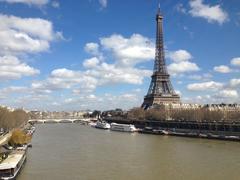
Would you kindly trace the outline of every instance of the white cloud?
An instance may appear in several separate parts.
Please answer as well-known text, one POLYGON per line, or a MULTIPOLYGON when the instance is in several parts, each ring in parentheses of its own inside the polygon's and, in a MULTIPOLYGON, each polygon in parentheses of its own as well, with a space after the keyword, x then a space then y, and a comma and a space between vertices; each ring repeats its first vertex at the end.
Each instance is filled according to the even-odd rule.
POLYGON ((235 66, 239 66, 240 68, 240 57, 235 57, 237 58, 233 58, 231 61, 231 64, 235 66))
POLYGON ((211 81, 208 82, 198 83, 189 84, 187 87, 188 90, 195 91, 203 91, 210 90, 215 91, 220 89, 223 88, 224 84, 222 83, 211 81))
POLYGON ((132 84, 142 84, 143 82, 144 77, 150 77, 150 76, 152 73, 152 71, 139 69, 130 67, 124 67, 118 66, 114 64, 108 64, 104 62, 96 67, 95 69, 89 70, 86 73, 90 76, 95 78, 98 79, 98 83, 99 85, 112 84, 119 84, 123 83, 132 84))
POLYGON ((176 9, 177 11, 182 13, 185 14, 187 13, 187 11, 184 7, 183 4, 180 3, 176 5, 176 9))
POLYGON ((31 67, 24 63, 21 63, 19 59, 17 57, 11 56, 5 56, 1 57, 0 55, 0 80, 5 80, 18 79, 22 77, 23 76, 32 76, 40 73, 39 70, 35 69, 36 68, 31 67))
POLYGON ((53 6, 51 7, 58 8, 60 7, 60 3, 57 1, 52 1, 51 5, 53 6))
POLYGON ((7 94, 16 93, 26 93, 29 89, 27 87, 21 86, 9 86, 11 87, 6 87, 2 89, 0 89, 0 97, 2 95, 6 96, 7 94))
POLYGON ((227 12, 223 10, 219 4, 215 5, 216 6, 211 6, 203 3, 203 0, 192 0, 189 2, 191 9, 189 12, 193 17, 201 17, 205 19, 209 22, 216 22, 220 24, 222 24, 228 20, 228 16, 227 12))
POLYGON ((68 98, 63 101, 66 103, 72 103, 74 100, 72 98, 68 98))
POLYGON ((154 59, 155 51, 154 43, 149 39, 139 34, 134 34, 129 38, 125 38, 121 35, 115 34, 109 37, 100 38, 100 42, 104 49, 110 50, 113 54, 113 55, 116 59, 118 64, 122 66, 133 66, 139 63, 154 59))
POLYGON ((90 42, 92 43, 87 43, 84 48, 86 52, 91 54, 92 55, 98 55, 99 53, 99 45, 96 43, 90 42))
POLYGON ((205 73, 201 75, 197 74, 194 74, 187 77, 192 80, 197 80, 208 81, 212 78, 212 74, 208 73, 205 73))
POLYGON ((80 73, 70 70, 64 68, 62 69, 58 69, 54 70, 51 72, 51 76, 57 78, 64 78, 62 77, 67 78, 75 78, 76 76, 80 76, 80 73))
POLYGON ((230 85, 231 87, 235 87, 240 86, 240 79, 231 79, 230 81, 230 85))
POLYGON ((83 92, 82 91, 81 89, 74 89, 72 90, 73 94, 77 94, 77 95, 83 92))
POLYGON ((194 74, 188 77, 188 78, 192 80, 202 80, 202 77, 203 76, 194 74))
POLYGON ((192 57, 192 56, 188 51, 180 49, 180 50, 175 51, 171 52, 168 53, 167 56, 168 57, 173 60, 173 61, 178 63, 179 62, 183 61, 187 61, 193 58, 192 57))
POLYGON ((91 95, 86 96, 86 98, 91 99, 96 99, 96 96, 93 94, 89 94, 91 95))
POLYGON ((100 61, 97 57, 92 57, 94 58, 87 59, 83 62, 83 66, 86 68, 96 68, 97 65, 99 65, 100 61))
POLYGON ((48 0, 0 0, 0 1, 10 3, 21 3, 29 5, 41 6, 45 5, 50 1, 48 0))
POLYGON ((60 106, 61 104, 57 102, 52 102, 51 105, 54 106, 60 106))
POLYGON ((230 90, 226 89, 228 90, 223 90, 215 94, 208 95, 210 94, 204 95, 200 95, 192 97, 183 97, 182 100, 183 102, 190 103, 207 104, 211 104, 228 103, 238 103, 239 101, 239 97, 238 92, 237 92, 234 90, 230 90))
POLYGON ((174 76, 177 75, 186 73, 191 72, 199 71, 200 69, 196 63, 190 62, 190 61, 192 58, 192 56, 188 51, 180 49, 181 50, 174 51, 170 51, 167 53, 167 57, 171 59, 174 62, 168 65, 168 67, 169 73, 174 76))
POLYGON ((56 40, 70 41, 70 39, 65 38, 63 34, 63 32, 58 31, 56 32, 55 33, 53 38, 56 40))
POLYGON ((0 14, 0 40, 1 38, 0 45, 0 54, 6 54, 29 53, 35 53, 45 51, 49 49, 49 45, 50 41, 54 40, 56 34, 53 30, 52 22, 39 18, 22 18, 14 16, 9 16, 0 14))
MULTIPOLYGON (((94 94, 84 95, 79 94, 74 98, 72 98, 72 101, 68 102, 67 103, 68 107, 74 106, 81 107, 92 109, 106 110, 120 108, 127 109, 138 106, 142 102, 142 98, 140 94, 126 93, 119 94, 115 95, 108 93, 106 93, 99 96, 98 96, 94 94)), ((64 105, 65 101, 63 104, 63 108, 64 106, 64 105)))
POLYGON ((99 2, 102 8, 106 8, 107 6, 107 0, 99 0, 99 2))
POLYGON ((233 71, 227 66, 225 65, 219 65, 221 66, 216 66, 212 69, 214 69, 214 71, 221 73, 229 73, 233 71))
POLYGON ((83 62, 83 66, 88 69, 82 73, 86 77, 90 77, 97 80, 96 86, 100 86, 108 84, 119 84, 123 83, 132 84, 142 84, 144 77, 149 77, 153 72, 149 70, 139 69, 133 66, 139 63, 153 59, 154 55, 154 45, 149 39, 138 34, 133 34, 130 38, 126 38, 121 35, 115 34, 109 37, 100 38, 100 43, 101 47, 96 43, 91 42, 85 45, 85 51, 95 56, 83 62), (111 63, 104 62, 107 57, 102 57, 106 50, 107 54, 114 57, 114 61, 111 63))
POLYGON ((89 76, 83 72, 79 71, 75 71, 63 68, 64 69, 56 69, 51 72, 51 76, 49 77, 45 83, 45 87, 52 89, 64 89, 73 87, 75 85, 79 85, 85 89, 94 89, 96 88, 97 80, 93 77, 89 76))
POLYGON ((221 98, 238 98, 238 92, 236 90, 228 89, 224 89, 226 90, 221 90, 216 96, 220 97, 221 98))
POLYGON ((175 93, 181 96, 182 94, 180 90, 175 90, 175 93))
POLYGON ((175 63, 171 63, 168 67, 169 73, 173 75, 174 75, 190 72, 195 72, 200 70, 200 69, 197 64, 196 64, 192 62, 186 61, 181 61, 183 62, 175 63))
POLYGON ((48 106, 53 102, 53 98, 47 95, 39 94, 31 94, 29 95, 21 96, 15 99, 14 98, 14 103, 20 107, 31 108, 31 109, 35 109, 39 108, 39 105, 42 109, 43 110, 49 110, 49 108, 52 108, 48 106))
POLYGON ((236 88, 235 90, 236 86, 240 86, 240 79, 233 79, 232 81, 232 85, 231 82, 229 86, 229 84, 219 83, 221 82, 210 81, 201 83, 197 83, 189 84, 187 87, 188 90, 193 91, 203 91, 204 94, 208 94, 207 95, 203 95, 193 96, 187 97, 185 96, 183 99, 184 102, 193 103, 199 103, 203 104, 210 103, 236 103, 240 102, 239 99, 239 94, 237 89, 236 88))
POLYGON ((186 103, 199 104, 205 104, 211 102, 211 103, 215 102, 211 96, 207 94, 208 95, 200 95, 192 97, 185 97, 187 96, 182 97, 182 102, 186 103))
POLYGON ((118 84, 133 84, 137 85, 142 84, 145 77, 150 77, 152 73, 152 70, 141 69, 133 67, 138 63, 148 60, 149 55, 143 57, 137 53, 139 52, 143 54, 140 49, 144 49, 146 44, 148 50, 149 43, 144 42, 148 39, 140 35, 134 35, 129 38, 125 38, 120 35, 114 35, 107 38, 101 38, 101 48, 99 46, 97 43, 87 43, 85 47, 86 51, 93 55, 97 54, 97 55, 84 61, 82 65, 86 68, 84 71, 72 70, 63 68, 61 69, 56 69, 52 71, 50 76, 46 80, 35 82, 31 86, 36 90, 48 90, 50 91, 64 89, 68 89, 73 88, 72 92, 75 94, 81 94, 88 93, 93 91, 99 86, 118 84), (104 60, 109 57, 103 57, 104 51, 108 51, 106 54, 117 57, 112 63, 108 63, 104 60), (121 52, 133 47, 138 49, 135 55, 126 53, 125 54, 121 52), (122 58, 130 60, 132 62, 122 63, 122 58), (117 38, 121 41, 112 41, 117 38), (98 49, 104 49, 106 50, 101 51, 98 49))
MULTIPOLYGON (((130 89, 130 93, 123 93, 112 95, 114 94, 108 93, 97 95, 92 93, 88 94, 77 94, 70 96, 64 96, 65 98, 58 99, 58 101, 51 101, 50 101, 49 97, 47 100, 46 97, 44 102, 47 101, 46 107, 50 104, 52 105, 52 102, 54 102, 54 105, 56 105, 59 107, 50 107, 51 109, 56 108, 58 110, 62 109, 63 110, 84 109, 90 109, 94 110, 95 109, 102 110, 106 110, 120 108, 127 109, 138 106, 142 101, 142 97, 140 93, 133 93, 130 89)), ((24 101, 28 101, 30 97, 26 97, 24 101)), ((42 106, 41 109, 43 109, 42 106)))
POLYGON ((47 93, 51 92, 55 90, 68 89, 72 88, 75 86, 79 86, 86 91, 90 91, 89 92, 95 89, 97 84, 97 80, 93 77, 87 75, 83 72, 79 71, 75 71, 63 68, 61 69, 56 69, 52 71, 50 76, 45 80, 41 81, 37 81, 33 82, 31 87, 35 92, 39 92, 38 91, 47 93))

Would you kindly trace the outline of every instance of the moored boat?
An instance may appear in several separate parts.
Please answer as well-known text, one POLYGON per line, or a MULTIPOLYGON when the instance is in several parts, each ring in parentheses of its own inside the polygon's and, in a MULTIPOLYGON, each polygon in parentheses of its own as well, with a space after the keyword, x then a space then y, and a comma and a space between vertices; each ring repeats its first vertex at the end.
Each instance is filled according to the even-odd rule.
POLYGON ((240 137, 238 136, 225 136, 226 139, 236 140, 240 140, 240 137))
POLYGON ((95 127, 96 125, 96 123, 94 122, 90 122, 88 125, 92 127, 95 127))
POLYGON ((149 126, 145 127, 144 128, 139 130, 138 132, 140 133, 149 134, 161 135, 164 133, 162 132, 163 130, 158 129, 154 129, 151 127, 147 127, 149 126))
POLYGON ((95 127, 95 128, 104 129, 110 129, 110 124, 104 121, 97 121, 95 127))
POLYGON ((139 133, 149 134, 162 135, 167 135, 170 133, 166 130, 162 129, 158 128, 159 129, 155 129, 152 127, 147 126, 142 129, 138 130, 139 133))
POLYGON ((15 179, 24 163, 26 159, 26 154, 27 150, 15 150, 11 152, 6 159, 3 160, 0 164, 0 179, 4 180, 15 179))
POLYGON ((206 134, 201 133, 200 132, 199 137, 203 138, 207 138, 209 136, 206 134))
POLYGON ((164 135, 168 135, 170 133, 166 130, 162 130, 162 132, 164 135))
POLYGON ((33 135, 34 131, 35 133, 36 128, 33 126, 30 127, 30 128, 26 130, 28 135, 33 135))
POLYGON ((153 130, 154 134, 163 135, 168 135, 168 131, 160 129, 155 129, 153 130))
POLYGON ((110 128, 110 130, 114 131, 129 132, 136 132, 137 130, 134 125, 130 124, 125 124, 111 123, 110 128))
POLYGON ((140 133, 149 134, 153 134, 153 128, 151 127, 144 127, 144 128, 139 130, 138 132, 140 133))

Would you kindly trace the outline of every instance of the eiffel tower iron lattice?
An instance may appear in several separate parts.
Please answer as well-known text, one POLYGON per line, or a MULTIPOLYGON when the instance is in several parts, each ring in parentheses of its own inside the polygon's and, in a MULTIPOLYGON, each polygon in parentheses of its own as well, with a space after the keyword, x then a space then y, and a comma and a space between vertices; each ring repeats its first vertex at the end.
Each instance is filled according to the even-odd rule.
POLYGON ((144 98, 144 101, 142 105, 142 108, 146 109, 154 105, 180 103, 180 95, 176 94, 172 86, 165 62, 164 48, 163 37, 163 28, 162 24, 163 20, 163 17, 160 11, 160 7, 159 5, 158 11, 156 15, 156 21, 157 25, 156 32, 156 42, 155 57, 153 73, 149 89, 147 94, 144 98))

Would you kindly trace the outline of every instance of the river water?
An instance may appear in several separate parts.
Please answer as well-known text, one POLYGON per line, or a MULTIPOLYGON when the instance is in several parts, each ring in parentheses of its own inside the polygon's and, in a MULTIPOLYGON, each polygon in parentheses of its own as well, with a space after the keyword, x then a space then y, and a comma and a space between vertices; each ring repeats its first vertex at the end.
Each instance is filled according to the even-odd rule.
POLYGON ((145 179, 150 180, 216 180, 240 180, 240 143, 236 142, 232 142, 176 137, 171 137, 156 135, 139 134, 135 133, 133 134, 101 130, 78 124, 43 124, 36 126, 36 130, 32 142, 33 148, 29 148, 27 161, 20 174, 17 180, 115 180, 141 180, 145 179))

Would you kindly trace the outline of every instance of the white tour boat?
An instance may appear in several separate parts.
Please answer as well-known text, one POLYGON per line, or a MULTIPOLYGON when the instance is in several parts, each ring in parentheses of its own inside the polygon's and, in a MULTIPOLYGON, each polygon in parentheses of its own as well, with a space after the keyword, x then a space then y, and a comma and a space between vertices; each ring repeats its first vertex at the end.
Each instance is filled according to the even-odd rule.
POLYGON ((9 154, 7 158, 3 160, 0 164, 0 179, 5 180, 15 179, 24 163, 26 159, 26 150, 15 150, 9 154))
POLYGON ((134 125, 130 124, 125 124, 111 123, 111 125, 110 130, 115 131, 130 132, 136 132, 137 130, 134 125))
POLYGON ((97 121, 96 126, 95 124, 95 128, 104 129, 110 129, 110 124, 104 121, 97 121))

